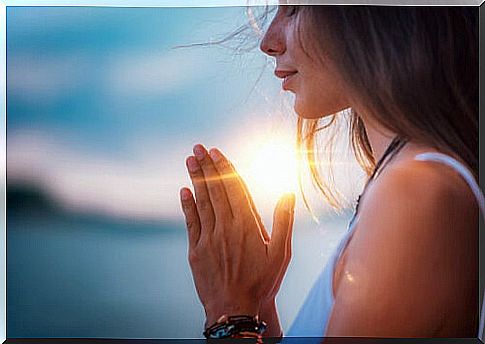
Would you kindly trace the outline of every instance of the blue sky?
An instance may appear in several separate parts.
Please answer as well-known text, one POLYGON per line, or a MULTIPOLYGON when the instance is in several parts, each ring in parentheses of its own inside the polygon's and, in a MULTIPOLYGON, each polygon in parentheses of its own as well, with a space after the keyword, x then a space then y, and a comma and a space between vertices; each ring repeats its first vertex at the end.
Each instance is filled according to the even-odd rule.
MULTIPOLYGON (((177 46, 220 39, 248 21, 246 7, 180 8, 44 7, 8 7, 7 12, 7 131, 9 181, 39 184, 66 206, 118 216, 139 217, 180 217, 178 189, 189 183, 183 162, 194 144, 199 142, 220 148, 243 169, 268 141, 276 138, 279 145, 285 139, 291 154, 296 116, 292 110, 292 95, 282 94, 280 81, 273 76, 274 62, 256 49, 243 55, 221 45, 173 49, 177 46)), ((267 192, 264 180, 258 184, 250 182, 264 217, 270 218, 278 196, 276 192, 267 192)), ((248 43, 257 46, 258 37, 253 30, 248 43)), ((354 185, 344 178, 351 189, 354 185)), ((267 173, 259 168, 259 174, 267 173)))
POLYGON ((179 136, 179 130, 203 132, 211 128, 210 122, 221 119, 230 124, 232 116, 227 116, 228 110, 247 105, 242 102, 250 89, 248 82, 254 74, 243 80, 241 71, 233 70, 231 51, 223 51, 219 48, 192 48, 180 50, 170 49, 180 44, 209 41, 212 37, 230 32, 234 17, 243 20, 244 8, 221 8, 199 9, 167 8, 136 9, 116 8, 66 8, 8 8, 8 23, 9 119, 9 131, 29 125, 50 128, 54 125, 73 130, 81 135, 79 139, 102 140, 106 149, 115 144, 116 149, 131 136, 149 129, 163 135, 179 136))

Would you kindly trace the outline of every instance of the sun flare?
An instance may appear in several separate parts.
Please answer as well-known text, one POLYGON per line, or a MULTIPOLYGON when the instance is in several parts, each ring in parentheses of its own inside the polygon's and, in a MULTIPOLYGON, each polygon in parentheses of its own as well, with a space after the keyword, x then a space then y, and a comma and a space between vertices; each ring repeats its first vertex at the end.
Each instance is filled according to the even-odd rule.
POLYGON ((246 182, 251 193, 257 198, 272 202, 276 200, 285 193, 296 191, 298 186, 297 171, 297 158, 293 136, 281 135, 266 136, 260 139, 253 140, 250 144, 246 144, 239 160, 239 172, 246 182))

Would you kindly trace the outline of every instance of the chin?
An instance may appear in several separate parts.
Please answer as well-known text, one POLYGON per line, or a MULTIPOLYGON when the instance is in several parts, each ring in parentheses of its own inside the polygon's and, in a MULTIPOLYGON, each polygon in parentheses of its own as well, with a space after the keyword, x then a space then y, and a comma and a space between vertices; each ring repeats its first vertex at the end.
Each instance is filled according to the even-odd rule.
POLYGON ((298 101, 296 98, 295 102, 294 109, 298 116, 302 118, 311 120, 312 119, 317 119, 322 118, 327 116, 326 114, 317 108, 313 106, 309 106, 309 104, 305 104, 305 102, 298 101))
POLYGON ((310 120, 324 118, 335 114, 349 107, 347 104, 317 104, 313 102, 306 102, 296 97, 294 107, 295 111, 299 117, 310 120))

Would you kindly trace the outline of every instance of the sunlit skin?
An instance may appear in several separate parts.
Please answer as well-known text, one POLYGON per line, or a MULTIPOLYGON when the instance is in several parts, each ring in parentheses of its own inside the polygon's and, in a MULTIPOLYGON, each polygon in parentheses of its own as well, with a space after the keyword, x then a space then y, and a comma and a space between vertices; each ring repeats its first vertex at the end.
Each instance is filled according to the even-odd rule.
POLYGON ((196 202, 190 190, 185 188, 181 190, 182 205, 186 217, 189 236, 189 258, 198 294, 205 308, 209 325, 215 322, 221 315, 244 314, 256 315, 260 313, 261 304, 274 299, 279 288, 291 256, 291 234, 293 223, 294 195, 287 195, 281 200, 276 209, 271 239, 259 218, 249 195, 245 190, 245 186, 229 161, 216 149, 212 149, 210 156, 202 145, 198 145, 194 147, 195 157, 187 158, 187 166, 194 186, 196 202))
MULTIPOLYGON (((416 153, 436 151, 411 140, 386 167, 376 181, 371 184, 362 200, 354 235, 336 265, 333 287, 335 302, 326 331, 327 336, 414 337, 474 337, 478 299, 476 291, 478 206, 470 189, 457 173, 437 163, 414 161, 416 153)), ((275 304, 275 299, 291 258, 294 195, 283 196, 275 209, 272 237, 267 234, 244 183, 229 161, 213 148, 210 155, 202 145, 196 145, 193 156, 188 157, 187 164, 195 195, 187 188, 181 189, 181 201, 187 224, 189 241, 189 260, 198 294, 206 312, 208 326, 222 315, 257 314, 269 324, 265 336, 277 336, 282 333, 275 304)), ((343 96, 347 93, 337 74, 331 72, 331 60, 326 61, 328 68, 317 67, 302 51, 294 34, 297 14, 291 12, 292 6, 280 6, 261 44, 262 51, 276 59, 277 77, 293 76, 282 86, 295 94, 295 110, 300 117, 311 118, 322 117, 353 105, 343 96)), ((393 136, 360 109, 376 160, 380 158, 393 136)))

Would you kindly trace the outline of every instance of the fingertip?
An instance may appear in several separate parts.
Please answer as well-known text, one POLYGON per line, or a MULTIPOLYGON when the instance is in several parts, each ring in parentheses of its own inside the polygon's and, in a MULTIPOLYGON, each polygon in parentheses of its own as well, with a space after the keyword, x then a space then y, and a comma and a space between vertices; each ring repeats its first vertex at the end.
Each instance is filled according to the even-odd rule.
POLYGON ((195 156, 199 161, 203 159, 205 156, 207 151, 205 147, 201 144, 195 144, 193 148, 193 152, 195 156))
POLYGON ((277 207, 282 209, 283 210, 292 211, 294 210, 295 202, 295 194, 293 193, 286 193, 282 195, 278 202, 277 207))
POLYGON ((194 152, 196 149, 205 149, 204 145, 200 143, 196 143, 198 144, 194 144, 193 149, 194 152))
POLYGON ((185 187, 184 187, 180 189, 180 197, 182 201, 187 201, 191 199, 192 198, 192 194, 191 190, 185 187))
POLYGON ((295 194, 293 193, 289 193, 288 195, 287 193, 287 198, 288 206, 290 209, 294 209, 295 205, 295 194))
POLYGON ((289 192, 281 194, 280 199, 282 201, 292 201, 293 198, 294 200, 294 193, 289 192))
POLYGON ((186 159, 186 165, 190 173, 191 172, 195 172, 199 170, 199 164, 194 156, 188 156, 186 159))
POLYGON ((218 162, 219 161, 222 159, 222 155, 220 151, 216 148, 212 148, 209 150, 209 154, 211 158, 214 162, 218 162))

